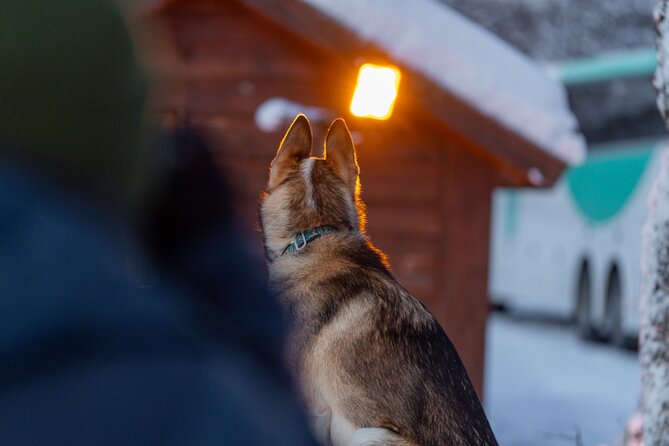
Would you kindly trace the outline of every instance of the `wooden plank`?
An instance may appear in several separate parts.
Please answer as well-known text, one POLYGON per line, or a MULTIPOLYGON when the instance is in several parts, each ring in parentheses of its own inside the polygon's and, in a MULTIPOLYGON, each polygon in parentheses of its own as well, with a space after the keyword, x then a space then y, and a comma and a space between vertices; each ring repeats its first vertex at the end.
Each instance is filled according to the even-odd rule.
POLYGON ((286 34, 283 28, 265 20, 245 7, 233 14, 206 13, 196 14, 177 14, 169 17, 178 48, 184 59, 196 65, 184 74, 193 75, 192 70, 197 70, 197 66, 203 63, 202 74, 207 75, 212 72, 218 75, 245 70, 243 75, 266 76, 296 75, 313 76, 313 71, 323 64, 324 55, 291 34, 286 34), (228 70, 223 66, 232 66, 228 70))
POLYGON ((347 123, 359 140, 356 144, 358 151, 359 162, 363 173, 376 166, 383 168, 390 164, 398 164, 407 165, 417 163, 426 168, 431 165, 437 166, 441 158, 441 153, 450 143, 446 140, 438 140, 434 136, 434 129, 430 129, 428 134, 423 124, 415 121, 415 117, 399 113, 392 116, 389 122, 382 122, 351 117, 347 118, 347 123))
POLYGON ((221 57, 202 56, 198 53, 187 59, 181 59, 155 58, 151 60, 149 68, 154 75, 178 81, 204 82, 208 81, 219 82, 251 79, 265 81, 275 80, 294 81, 298 79, 313 83, 319 82, 322 78, 322 73, 310 63, 299 57, 283 58, 272 55, 260 58, 255 57, 235 57, 233 61, 227 61, 221 57))
POLYGON ((374 54, 378 59, 391 60, 383 52, 363 43, 361 39, 354 38, 343 26, 311 7, 298 0, 284 0, 280 2, 269 0, 240 0, 245 4, 287 30, 321 48, 334 54, 340 54, 346 57, 359 57, 366 54, 374 54))
POLYGON ((327 63, 325 58, 320 54, 305 50, 304 45, 293 45, 280 36, 276 37, 262 37, 254 34, 252 38, 246 38, 239 36, 240 42, 230 41, 219 46, 209 46, 200 43, 189 50, 184 57, 189 61, 198 61, 209 62, 220 60, 232 63, 240 59, 255 60, 262 66, 264 59, 284 60, 290 63, 302 62, 318 69, 319 62, 327 63))
POLYGON ((243 49, 254 47, 258 51, 266 49, 265 53, 277 52, 289 58, 291 50, 304 48, 304 43, 290 34, 286 34, 282 28, 263 20, 259 20, 258 16, 247 11, 243 14, 227 15, 216 14, 183 16, 184 15, 175 16, 169 19, 176 33, 180 48, 186 52, 214 50, 226 55, 243 55, 243 49))
POLYGON ((172 13, 163 17, 170 22, 177 36, 180 47, 186 50, 209 46, 223 48, 232 44, 243 42, 244 38, 254 41, 267 35, 277 34, 279 28, 273 27, 269 30, 263 29, 257 29, 258 25, 257 15, 249 13, 248 9, 244 8, 228 14, 224 11, 217 11, 209 13, 172 13))
POLYGON ((422 257, 420 253, 413 253, 394 257, 398 260, 393 263, 393 272, 396 276, 399 282, 408 289, 429 289, 435 291, 438 287, 438 283, 436 271, 432 262, 434 256, 424 255, 427 258, 429 258, 430 264, 419 266, 415 265, 415 259, 422 257))
POLYGON ((208 115, 245 114, 251 116, 262 102, 274 97, 283 97, 305 105, 305 106, 316 105, 327 107, 330 101, 322 83, 313 81, 309 82, 297 79, 292 82, 278 81, 280 80, 263 81, 251 79, 247 80, 240 80, 236 82, 194 82, 187 86, 188 108, 191 114, 208 115))
POLYGON ((203 116, 195 114, 190 116, 190 120, 201 128, 220 157, 229 157, 257 159, 268 167, 275 155, 283 134, 279 132, 273 133, 265 133, 256 127, 252 113, 238 114, 203 116))
POLYGON ((440 181, 438 167, 433 164, 409 163, 403 165, 393 164, 382 166, 367 166, 361 168, 362 197, 364 201, 370 204, 393 204, 400 205, 404 204, 411 205, 436 204, 439 197, 439 191, 440 181))
POLYGON ((195 18, 185 22, 200 33, 193 35, 184 31, 183 20, 179 20, 152 16, 143 20, 142 27, 150 27, 151 33, 147 38, 141 39, 143 59, 154 72, 182 79, 229 79, 235 76, 242 77, 254 76, 263 77, 296 75, 297 76, 313 76, 312 71, 320 72, 323 57, 319 52, 310 51, 298 40, 285 37, 285 32, 278 35, 269 33, 258 25, 264 21, 246 19, 244 27, 232 19, 229 27, 224 19, 221 24, 209 17, 195 18), (224 35, 217 31, 210 36, 205 33, 209 30, 223 28, 227 30, 224 35))
POLYGON ((368 231, 373 239, 376 232, 392 235, 394 237, 419 237, 434 238, 440 233, 442 221, 435 208, 431 206, 415 207, 406 206, 400 207, 378 206, 368 206, 368 231))

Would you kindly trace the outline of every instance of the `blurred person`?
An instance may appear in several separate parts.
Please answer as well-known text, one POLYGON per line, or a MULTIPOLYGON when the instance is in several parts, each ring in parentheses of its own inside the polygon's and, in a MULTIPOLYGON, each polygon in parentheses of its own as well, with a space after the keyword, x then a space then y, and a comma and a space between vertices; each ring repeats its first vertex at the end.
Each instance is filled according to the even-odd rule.
POLYGON ((109 0, 2 0, 0 14, 0 443, 13 445, 128 444, 164 444, 313 445, 280 360, 282 326, 277 311, 229 221, 224 189, 207 189, 223 185, 200 142, 175 141, 174 152, 195 146, 194 156, 170 170, 148 213, 145 236, 150 251, 160 264, 161 280, 152 287, 137 288, 127 269, 128 245, 136 252, 130 214, 139 185, 141 117, 147 85, 134 56, 132 43, 118 11, 109 0), (197 202, 204 189, 208 202, 197 202))
POLYGON ((180 124, 174 131, 161 131, 152 145, 152 178, 157 179, 147 200, 142 218, 141 235, 148 252, 158 268, 158 275, 169 277, 189 287, 191 298, 196 300, 202 311, 198 314, 199 326, 224 341, 230 337, 260 358, 281 382, 288 382, 290 378, 283 364, 284 324, 282 312, 277 300, 269 294, 258 262, 253 260, 234 218, 227 185, 201 132, 186 124, 180 124))
POLYGON ((644 446, 643 433, 643 417, 641 413, 637 411, 631 416, 627 422, 623 436, 621 444, 624 446, 644 446))

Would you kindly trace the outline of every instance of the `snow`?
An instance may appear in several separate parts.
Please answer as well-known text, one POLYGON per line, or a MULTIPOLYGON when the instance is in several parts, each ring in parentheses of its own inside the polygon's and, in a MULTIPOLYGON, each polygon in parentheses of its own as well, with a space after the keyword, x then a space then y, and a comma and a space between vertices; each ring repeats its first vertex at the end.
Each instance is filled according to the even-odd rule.
POLYGON ((257 127, 264 132, 270 133, 285 130, 288 124, 290 124, 297 115, 301 113, 305 114, 312 122, 317 121, 330 121, 336 117, 333 112, 323 108, 306 106, 284 98, 275 97, 267 100, 258 106, 255 112, 254 118, 257 127))
POLYGON ((301 0, 326 14, 385 51, 398 62, 422 73, 469 104, 568 163, 579 163, 585 155, 585 142, 577 127, 576 121, 568 107, 565 90, 559 82, 553 79, 537 64, 480 26, 435 0, 301 0))
POLYGON ((586 342, 579 339, 573 326, 554 322, 495 314, 488 321, 484 401, 489 419, 500 445, 529 446, 562 446, 616 444, 626 422, 636 409, 640 393, 639 368, 637 354, 606 345, 586 342))
POLYGON ((528 170, 527 175, 528 179, 532 185, 539 186, 541 186, 544 182, 544 177, 540 169, 536 168, 537 167, 533 167, 528 170))

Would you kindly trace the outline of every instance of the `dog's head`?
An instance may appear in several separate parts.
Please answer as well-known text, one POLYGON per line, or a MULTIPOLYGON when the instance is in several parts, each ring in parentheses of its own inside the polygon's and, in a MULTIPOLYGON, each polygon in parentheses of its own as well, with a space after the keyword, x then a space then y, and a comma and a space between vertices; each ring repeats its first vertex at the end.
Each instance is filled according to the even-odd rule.
POLYGON ((304 115, 298 115, 288 129, 272 162, 267 190, 262 199, 260 212, 267 254, 270 259, 276 258, 297 233, 321 226, 332 226, 340 230, 361 231, 364 223, 364 214, 359 195, 359 172, 354 145, 349 131, 343 119, 338 119, 333 122, 328 131, 325 142, 324 158, 311 157, 312 137, 310 123, 304 115))

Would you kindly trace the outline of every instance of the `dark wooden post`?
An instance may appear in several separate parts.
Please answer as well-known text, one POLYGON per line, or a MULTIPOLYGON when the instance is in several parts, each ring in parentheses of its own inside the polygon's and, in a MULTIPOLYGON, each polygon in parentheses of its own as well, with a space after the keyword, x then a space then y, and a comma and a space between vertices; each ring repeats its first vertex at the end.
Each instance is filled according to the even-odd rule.
POLYGON ((496 175, 492 167, 484 160, 480 159, 464 148, 453 146, 443 152, 444 158, 442 162, 441 210, 443 233, 442 244, 441 296, 433 305, 434 311, 458 350, 478 394, 482 398, 485 334, 489 305, 487 285, 488 281, 488 260, 491 202, 491 196, 496 175))

